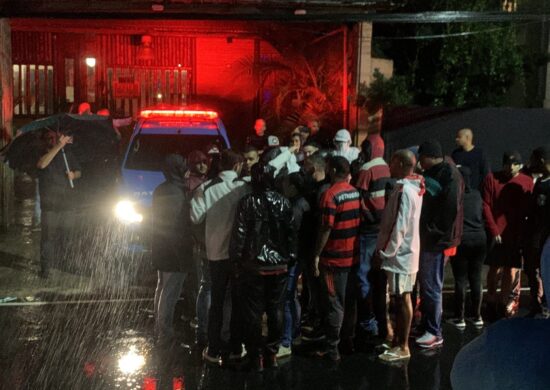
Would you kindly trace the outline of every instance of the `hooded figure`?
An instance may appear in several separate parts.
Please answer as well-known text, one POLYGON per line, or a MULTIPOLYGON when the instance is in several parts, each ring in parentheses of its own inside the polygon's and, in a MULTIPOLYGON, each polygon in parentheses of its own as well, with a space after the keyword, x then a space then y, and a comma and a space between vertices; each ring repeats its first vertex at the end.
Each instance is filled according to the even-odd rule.
POLYGON ((152 217, 152 252, 153 266, 158 270, 158 279, 154 302, 155 326, 155 333, 157 344, 163 347, 170 347, 175 341, 173 325, 173 321, 175 306, 182 290, 183 284, 193 260, 192 256, 193 250, 189 217, 189 201, 185 186, 185 174, 188 168, 182 156, 172 154, 167 156, 163 165, 163 170, 166 180, 156 188, 153 194, 152 217))
POLYGON ((156 188, 153 194, 152 217, 152 228, 153 233, 152 250, 153 265, 158 270, 166 272, 183 272, 185 260, 183 256, 192 249, 191 235, 188 228, 190 224, 185 222, 189 219, 189 202, 186 198, 185 183, 185 174, 187 170, 187 165, 181 155, 171 154, 166 157, 163 167, 163 172, 166 180, 156 188))
POLYGON ((347 129, 339 129, 335 136, 333 140, 335 148, 332 152, 332 156, 341 156, 347 159, 349 163, 351 163, 358 158, 360 151, 358 148, 352 146, 352 141, 350 133, 347 129))
POLYGON ((206 181, 209 167, 209 161, 207 156, 203 152, 198 150, 193 150, 195 151, 190 152, 187 158, 188 165, 189 169, 189 174, 186 183, 186 190, 191 193, 200 185, 205 181, 206 181))

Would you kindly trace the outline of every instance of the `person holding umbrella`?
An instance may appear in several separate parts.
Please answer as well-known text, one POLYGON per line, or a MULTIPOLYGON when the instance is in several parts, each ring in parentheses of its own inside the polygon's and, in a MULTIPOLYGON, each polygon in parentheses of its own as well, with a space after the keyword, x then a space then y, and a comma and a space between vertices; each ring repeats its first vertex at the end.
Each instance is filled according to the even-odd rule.
POLYGON ((44 132, 43 138, 46 143, 47 152, 43 153, 36 165, 38 171, 42 229, 41 234, 40 263, 41 267, 39 277, 48 278, 51 263, 61 253, 60 248, 62 241, 64 223, 69 220, 70 213, 74 206, 74 186, 73 181, 81 177, 80 165, 69 150, 64 148, 73 141, 73 137, 51 131, 44 132))

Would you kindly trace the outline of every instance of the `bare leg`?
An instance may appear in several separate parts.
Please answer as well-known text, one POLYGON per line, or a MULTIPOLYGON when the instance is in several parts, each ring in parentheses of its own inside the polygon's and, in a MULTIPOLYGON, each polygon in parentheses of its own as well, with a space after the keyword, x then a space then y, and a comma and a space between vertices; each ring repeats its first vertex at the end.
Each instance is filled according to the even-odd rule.
POLYGON ((390 299, 390 295, 386 290, 386 305, 385 309, 386 323, 386 341, 390 343, 391 345, 395 345, 395 331, 389 315, 390 299))
POLYGON ((503 306, 507 304, 512 291, 512 288, 514 280, 518 271, 518 269, 507 267, 503 267, 501 287, 500 300, 503 306))
POLYGON ((405 293, 396 299, 396 302, 398 306, 397 313, 397 320, 396 318, 398 332, 397 337, 402 353, 410 353, 408 343, 410 329, 413 315, 413 311, 411 297, 411 293, 405 293))

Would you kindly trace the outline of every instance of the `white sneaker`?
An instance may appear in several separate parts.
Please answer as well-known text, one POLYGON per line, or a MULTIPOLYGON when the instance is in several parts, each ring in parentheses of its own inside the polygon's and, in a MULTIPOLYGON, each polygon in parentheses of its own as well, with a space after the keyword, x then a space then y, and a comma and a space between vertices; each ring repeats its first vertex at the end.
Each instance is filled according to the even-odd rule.
POLYGON ((475 327, 479 329, 483 327, 484 326, 484 322, 482 318, 481 317, 477 318, 476 317, 473 317, 468 319, 468 321, 472 323, 475 327))
POLYGON ((436 336, 428 332, 425 332, 424 335, 416 339, 416 343, 422 348, 427 348, 427 349, 436 347, 443 344, 443 338, 441 337, 436 336))
POLYGON ((291 355, 292 351, 291 347, 290 346, 286 347, 281 345, 276 355, 277 358, 283 358, 291 355))
POLYGON ((459 330, 464 330, 466 327, 466 323, 463 319, 455 318, 451 318, 453 319, 448 319, 446 322, 459 330))

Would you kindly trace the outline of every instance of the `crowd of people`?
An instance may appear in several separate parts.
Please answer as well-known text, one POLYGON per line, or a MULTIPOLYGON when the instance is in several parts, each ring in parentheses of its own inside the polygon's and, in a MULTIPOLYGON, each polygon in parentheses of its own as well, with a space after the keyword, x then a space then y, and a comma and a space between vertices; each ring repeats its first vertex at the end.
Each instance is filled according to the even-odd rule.
MULTIPOLYGON (((410 358, 409 339, 425 350, 443 345, 442 330, 444 267, 450 261, 455 282, 454 316, 447 321, 456 329, 465 329, 468 323, 482 329, 485 321, 514 316, 518 313, 522 268, 527 273, 531 298, 529 317, 548 317, 543 286, 544 270, 550 268, 550 202, 550 144, 536 148, 525 166, 518 151, 505 152, 501 170, 492 173, 482 148, 474 145, 472 129, 459 129, 456 139, 458 148, 446 157, 438 140, 428 140, 416 147, 397 151, 385 161, 384 142, 379 134, 370 134, 358 148, 353 146, 350 132, 342 128, 328 141, 315 120, 290 132, 286 145, 273 135, 267 135, 265 120, 258 119, 242 153, 210 147, 206 150, 195 150, 185 157, 174 154, 166 156, 163 169, 166 180, 154 191, 152 213, 152 255, 158 278, 154 302, 156 343, 163 348, 175 344, 174 309, 182 292, 196 304, 196 348, 207 363, 260 370, 297 351, 299 345, 312 344, 309 354, 338 363, 342 355, 367 346, 375 347, 381 361, 394 362, 410 358), (487 293, 483 300, 483 264, 488 264, 487 293)), ((52 239, 61 220, 59 213, 48 213, 63 204, 62 190, 80 177, 80 168, 71 155, 59 153, 71 139, 66 136, 50 137, 48 151, 38 161, 42 216, 41 274, 47 277, 52 239), (65 178, 64 157, 74 166, 65 178)))
POLYGON ((331 149, 319 137, 319 121, 313 121, 292 131, 287 146, 281 146, 278 137, 266 135, 266 122, 259 118, 242 154, 224 149, 214 164, 203 151, 194 151, 185 159, 174 154, 167 157, 165 168, 166 181, 153 194, 153 258, 159 274, 155 300, 156 335, 159 345, 174 343, 173 312, 187 274, 199 265, 201 278, 196 307, 198 323, 196 346, 206 362, 230 367, 241 364, 246 350, 246 366, 255 370, 277 365, 277 360, 298 350, 297 345, 310 342, 317 346, 310 355, 336 362, 359 347, 371 344, 379 353, 379 359, 390 363, 410 358, 409 337, 419 348, 430 349, 443 345, 442 327, 444 268, 449 259, 455 280, 454 317, 446 321, 460 331, 470 324, 481 329, 485 322, 518 314, 522 267, 528 276, 531 295, 530 317, 547 317, 540 263, 549 263, 550 205, 550 145, 537 147, 525 167, 518 151, 505 152, 500 171, 492 172, 482 149, 474 145, 472 129, 459 129, 456 139, 458 148, 446 157, 438 140, 427 140, 417 147, 397 151, 385 162, 383 141, 379 134, 371 134, 356 148, 347 129, 336 131, 331 149), (484 264, 488 264, 486 310, 482 313, 484 264), (267 333, 263 332, 263 315, 267 317, 267 333), (466 299, 469 285, 470 295, 469 306, 466 299))

